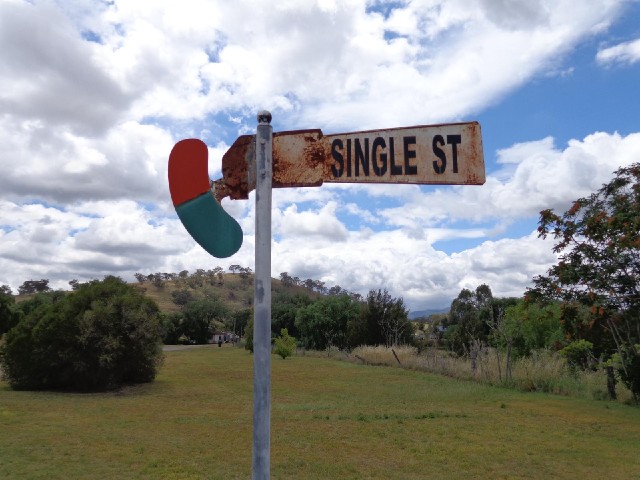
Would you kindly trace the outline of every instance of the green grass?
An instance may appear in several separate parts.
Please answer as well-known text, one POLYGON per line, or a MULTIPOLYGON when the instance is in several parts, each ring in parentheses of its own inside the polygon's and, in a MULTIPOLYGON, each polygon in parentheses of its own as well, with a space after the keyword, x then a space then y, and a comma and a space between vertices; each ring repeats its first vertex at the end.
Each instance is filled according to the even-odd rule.
MULTIPOLYGON (((640 409, 617 404, 514 391, 397 368, 365 366, 323 358, 293 357, 283 360, 272 356, 272 412, 271 471, 273 479, 453 479, 457 478, 510 479, 640 478, 640 409)), ((252 434, 252 357, 245 351, 227 346, 168 352, 160 374, 154 383, 107 394, 79 394, 40 392, 14 392, 0 382, 0 479, 161 479, 250 478, 252 434)))

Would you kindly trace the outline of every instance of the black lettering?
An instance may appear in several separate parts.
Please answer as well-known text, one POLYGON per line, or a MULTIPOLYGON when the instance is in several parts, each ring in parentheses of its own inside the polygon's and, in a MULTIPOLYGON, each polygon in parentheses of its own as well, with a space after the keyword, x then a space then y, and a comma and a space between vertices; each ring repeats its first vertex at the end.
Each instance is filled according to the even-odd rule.
POLYGON ((365 143, 364 148, 364 152, 360 143, 360 139, 356 138, 355 141, 355 149, 354 153, 355 161, 355 176, 358 177, 359 175, 359 166, 362 165, 363 175, 369 177, 369 142, 368 138, 363 139, 365 143))
POLYGON ((396 165, 395 162, 394 141, 393 137, 389 137, 389 148, 390 170, 390 175, 402 175, 402 165, 396 165))
POLYGON ((381 153, 379 157, 382 165, 379 167, 377 160, 377 149, 379 148, 386 149, 386 144, 384 138, 380 137, 376 137, 373 142, 372 149, 371 161, 374 172, 377 176, 382 176, 386 173, 387 169, 387 153, 381 153))
POLYGON ((351 177, 352 175, 352 171, 351 164, 352 166, 351 155, 351 139, 347 139, 347 177, 351 177))
POLYGON ((461 135, 447 135, 447 143, 452 145, 453 173, 458 173, 457 154, 457 145, 461 143, 461 135))
POLYGON ((344 171, 344 159, 343 155, 338 151, 343 149, 343 142, 339 139, 334 139, 331 146, 331 150, 332 158, 336 161, 331 167, 332 172, 334 177, 337 178, 341 177, 344 171))
POLYGON ((404 171, 405 175, 417 175, 417 165, 411 165, 410 162, 411 159, 416 158, 416 154, 415 150, 410 150, 409 147, 416 144, 416 136, 410 136, 406 137, 403 137, 404 149, 404 171))
POLYGON ((444 138, 440 135, 436 135, 433 137, 432 146, 433 152, 440 160, 440 162, 436 161, 433 161, 433 166, 434 170, 437 174, 441 174, 445 172, 447 162, 445 152, 439 147, 445 145, 444 138))

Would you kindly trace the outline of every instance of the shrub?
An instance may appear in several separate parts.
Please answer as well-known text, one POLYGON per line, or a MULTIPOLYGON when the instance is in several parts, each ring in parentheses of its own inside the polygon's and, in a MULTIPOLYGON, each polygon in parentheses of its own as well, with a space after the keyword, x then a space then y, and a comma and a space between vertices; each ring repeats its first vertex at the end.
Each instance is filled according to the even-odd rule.
POLYGON ((28 313, 4 338, 4 344, 0 350, 0 364, 9 383, 14 389, 64 389, 86 391, 113 389, 125 384, 153 381, 162 359, 160 325, 157 305, 118 278, 110 276, 101 281, 95 280, 83 285, 75 292, 56 298, 54 302, 41 304, 28 313))
POLYGON ((585 370, 592 367, 595 362, 595 359, 593 355, 593 344, 587 340, 582 339, 574 341, 570 343, 559 352, 567 359, 567 362, 571 368, 585 370))
POLYGON ((296 339, 288 334, 288 330, 284 327, 281 331, 280 336, 275 341, 275 353, 279 355, 283 360, 290 356, 295 352, 296 346, 296 339))
POLYGON ((244 348, 250 352, 251 353, 255 352, 254 351, 253 344, 253 318, 252 316, 249 320, 245 330, 245 343, 244 348))

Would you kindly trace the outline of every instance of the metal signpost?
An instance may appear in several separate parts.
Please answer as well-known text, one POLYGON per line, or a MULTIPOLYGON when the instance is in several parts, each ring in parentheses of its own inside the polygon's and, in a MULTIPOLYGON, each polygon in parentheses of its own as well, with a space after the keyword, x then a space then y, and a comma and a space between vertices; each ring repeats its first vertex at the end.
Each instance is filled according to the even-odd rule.
POLYGON ((256 189, 255 234, 254 336, 253 479, 266 480, 270 477, 271 349, 271 224, 272 188, 320 186, 324 183, 381 183, 482 185, 486 181, 480 125, 476 122, 421 126, 326 135, 320 129, 272 133, 270 112, 258 112, 257 134, 240 136, 222 158, 222 179, 210 182, 207 172, 207 146, 198 139, 182 140, 175 145, 169 160, 169 185, 174 206, 185 227, 198 243, 214 257, 232 256, 242 245, 242 234, 239 224, 223 210, 219 203, 223 198, 246 199, 252 190, 256 189))
POLYGON ((254 423, 253 442, 253 479, 258 480, 268 480, 270 473, 270 410, 271 362, 271 218, 272 196, 272 140, 271 113, 263 111, 258 114, 258 124, 255 150, 256 156, 255 235, 254 323, 253 345, 254 357, 254 400, 253 419, 254 423))

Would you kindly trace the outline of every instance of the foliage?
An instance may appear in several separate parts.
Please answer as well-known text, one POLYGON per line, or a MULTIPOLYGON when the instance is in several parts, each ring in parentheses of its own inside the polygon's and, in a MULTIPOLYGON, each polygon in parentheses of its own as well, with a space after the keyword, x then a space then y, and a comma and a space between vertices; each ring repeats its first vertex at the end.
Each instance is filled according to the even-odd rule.
POLYGON ((568 363, 572 368, 577 369, 585 370, 593 367, 594 363, 593 348, 593 344, 587 340, 581 339, 570 343, 559 352, 566 358, 568 363))
POLYGON ((11 294, 7 294, 3 292, 0 292, 0 336, 1 336, 12 328, 17 324, 19 317, 18 313, 15 307, 15 300, 11 294))
MULTIPOLYGON (((562 328, 560 303, 554 302, 544 305, 532 304, 520 299, 511 299, 512 303, 506 308, 504 322, 507 333, 512 339, 515 357, 525 357, 538 350, 558 350, 563 345, 564 339, 562 328)), ((505 299, 494 299, 494 303, 501 301, 505 299)), ((494 305, 494 312, 497 310, 494 305)))
POLYGON ((252 353, 254 352, 253 341, 253 326, 254 322, 253 320, 253 316, 251 316, 248 322, 247 326, 245 330, 245 334, 244 341, 245 339, 245 344, 244 348, 252 353))
POLYGON ((359 314, 359 305, 346 295, 324 297, 298 310, 296 317, 295 324, 299 333, 301 342, 306 348, 322 350, 332 347, 343 349, 347 348, 347 333, 349 324, 357 319, 359 314))
POLYGON ((22 285, 18 287, 18 291, 20 295, 39 293, 50 291, 51 289, 48 284, 49 284, 49 279, 42 279, 40 280, 30 280, 24 281, 22 285))
POLYGON ((445 337, 451 350, 459 355, 468 354, 475 344, 479 342, 486 342, 490 332, 489 324, 492 320, 492 304, 493 298, 489 285, 481 284, 473 292, 467 289, 463 289, 452 303, 447 323, 448 329, 445 337))
POLYGON ((253 316, 253 308, 247 308, 245 309, 237 310, 233 312, 224 325, 228 328, 227 329, 233 332, 237 335, 242 336, 246 331, 249 321, 253 316))
POLYGON ((285 328, 295 337, 299 337, 299 332, 296 323, 296 315, 301 308, 308 306, 314 302, 309 295, 305 293, 292 294, 287 292, 276 293, 273 297, 271 314, 272 318, 272 332, 276 333, 285 328))
POLYGON ((102 281, 95 280, 83 285, 76 291, 70 294, 46 297, 51 300, 35 302, 26 309, 27 313, 14 328, 7 333, 0 351, 0 361, 5 375, 14 389, 53 389, 98 390, 113 388, 126 384, 152 381, 162 358, 158 306, 117 277, 107 277, 102 281))
POLYGON ((558 299, 571 306, 576 304, 589 307, 592 327, 606 332, 613 345, 602 345, 604 353, 609 356, 617 354, 618 373, 625 384, 633 390, 636 400, 640 401, 640 352, 637 346, 640 342, 640 162, 627 167, 618 169, 610 182, 588 197, 578 199, 562 216, 548 210, 542 211, 538 230, 541 237, 552 235, 555 240, 554 252, 560 254, 559 261, 543 276, 534 278, 535 287, 528 291, 527 296, 530 300, 558 299))
POLYGON ((186 289, 181 289, 179 290, 175 290, 171 292, 172 302, 179 306, 184 306, 195 299, 192 292, 186 289))
POLYGON ((161 333, 164 345, 173 345, 181 343, 181 339, 184 335, 183 329, 184 315, 181 313, 160 313, 160 319, 162 328, 161 333))
POLYGON ((217 328, 216 323, 222 324, 229 314, 229 309, 221 300, 216 297, 212 297, 194 301, 186 305, 184 309, 183 334, 188 338, 191 343, 200 344, 205 344, 209 342, 217 328))
POLYGON ((386 289, 382 290, 370 290, 360 312, 358 320, 351 326, 349 334, 349 342, 351 346, 364 345, 384 345, 388 346, 411 343, 413 339, 413 328, 408 318, 408 311, 405 306, 402 298, 393 298, 386 289))
POLYGON ((296 339, 288 334, 287 328, 281 329, 280 335, 275 341, 275 353, 279 355, 283 360, 295 353, 296 347, 296 339))

